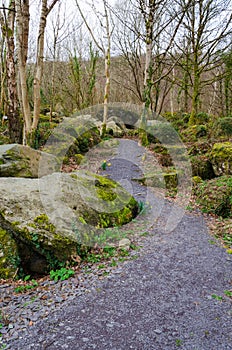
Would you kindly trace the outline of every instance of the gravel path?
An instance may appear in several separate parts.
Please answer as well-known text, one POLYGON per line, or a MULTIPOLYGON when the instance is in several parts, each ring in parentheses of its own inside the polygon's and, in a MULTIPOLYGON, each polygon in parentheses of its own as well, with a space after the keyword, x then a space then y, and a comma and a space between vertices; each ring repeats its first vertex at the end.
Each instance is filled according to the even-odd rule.
POLYGON ((153 208, 145 213, 134 224, 139 228, 148 223, 148 236, 137 236, 138 243, 143 247, 137 251, 133 251, 127 261, 120 262, 114 267, 109 264, 102 270, 95 266, 83 266, 75 276, 67 281, 55 283, 45 279, 40 287, 23 295, 13 294, 13 286, 4 284, 0 285, 1 303, 4 313, 8 315, 9 324, 1 329, 3 349, 70 349, 125 350, 129 349, 142 350, 173 350, 178 348, 188 350, 232 350, 232 308, 231 300, 223 291, 231 289, 232 273, 232 256, 212 240, 201 215, 186 213, 172 232, 163 229, 174 204, 147 192, 145 188, 139 188, 130 181, 134 174, 143 172, 141 164, 142 157, 141 149, 130 142, 130 150, 127 143, 120 143, 118 150, 111 160, 113 166, 108 169, 109 175, 113 177, 114 165, 126 158, 125 151, 134 151, 130 158, 131 166, 121 164, 124 171, 115 173, 116 177, 126 185, 128 189, 140 197, 148 199, 153 208))

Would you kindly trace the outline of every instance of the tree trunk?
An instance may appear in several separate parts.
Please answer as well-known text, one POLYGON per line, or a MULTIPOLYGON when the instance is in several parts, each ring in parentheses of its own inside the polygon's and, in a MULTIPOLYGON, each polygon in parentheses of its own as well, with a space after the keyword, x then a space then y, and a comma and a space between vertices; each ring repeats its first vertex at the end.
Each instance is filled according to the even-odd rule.
POLYGON ((21 92, 22 106, 22 110, 24 122, 24 138, 23 142, 26 144, 30 143, 32 122, 28 96, 27 83, 26 67, 28 51, 28 46, 29 24, 30 17, 29 10, 29 0, 24 0, 22 4, 20 0, 15 0, 16 10, 17 35, 18 57, 18 62, 19 76, 21 92))
POLYGON ((108 45, 105 56, 105 77, 106 77, 104 93, 104 107, 103 120, 102 131, 102 135, 104 136, 106 132, 106 127, 108 116, 108 106, 110 90, 110 49, 108 45))
POLYGON ((143 111, 141 116, 140 127, 139 143, 145 146, 148 144, 147 131, 146 133, 147 121, 147 115, 151 109, 151 100, 152 78, 153 73, 152 58, 153 32, 154 27, 155 5, 155 0, 149 0, 148 9, 144 1, 140 1, 140 9, 144 18, 146 29, 146 54, 145 58, 144 77, 143 100, 143 111))
POLYGON ((6 53, 7 51, 6 58, 7 80, 8 99, 7 112, 9 127, 10 141, 13 143, 22 143, 22 123, 19 112, 19 105, 17 91, 16 73, 14 57, 15 49, 14 36, 15 14, 15 1, 13 0, 10 3, 9 8, 10 8, 8 16, 6 23, 6 42, 7 46, 6 53))
POLYGON ((42 3, 41 13, 40 17, 39 32, 37 40, 37 53, 36 64, 34 82, 34 107, 33 118, 32 131, 36 130, 38 124, 40 113, 41 98, 40 94, 41 84, 43 72, 43 67, 44 41, 45 29, 46 25, 47 11, 47 0, 43 0, 42 3))
POLYGON ((196 115, 198 111, 199 102, 200 88, 200 76, 198 63, 196 58, 194 64, 193 83, 193 88, 192 103, 191 112, 190 116, 189 123, 190 126, 196 124, 196 115))

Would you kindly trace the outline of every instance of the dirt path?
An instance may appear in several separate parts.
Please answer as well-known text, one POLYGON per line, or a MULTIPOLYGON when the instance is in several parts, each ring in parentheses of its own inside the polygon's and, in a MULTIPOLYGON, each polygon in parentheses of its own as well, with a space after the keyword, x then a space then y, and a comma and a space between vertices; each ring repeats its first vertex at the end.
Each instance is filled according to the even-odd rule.
MULTIPOLYGON (((140 219, 143 224, 148 225, 149 236, 143 239, 143 246, 137 253, 137 258, 123 263, 116 268, 113 274, 97 284, 92 290, 65 302, 61 310, 56 311, 27 330, 16 341, 9 343, 9 349, 54 349, 141 350, 170 350, 174 349, 195 350, 232 350, 232 310, 231 299, 225 295, 225 291, 231 289, 232 273, 232 257, 222 248, 214 242, 208 232, 202 216, 186 214, 179 216, 172 231, 165 229, 166 224, 174 210, 178 215, 183 212, 176 209, 174 204, 167 201, 161 196, 146 192, 146 188, 140 188, 131 182, 131 177, 136 172, 140 174, 144 171, 141 164, 143 155, 140 148, 136 154, 136 148, 130 149, 125 145, 107 156, 107 160, 111 159, 112 165, 108 168, 109 175, 119 180, 131 191, 143 200, 149 200, 152 209, 146 212, 140 219), (127 165, 121 159, 127 159, 127 165), (118 170, 113 175, 114 168, 118 170)), ((141 228, 139 220, 133 224, 136 232, 141 228)))

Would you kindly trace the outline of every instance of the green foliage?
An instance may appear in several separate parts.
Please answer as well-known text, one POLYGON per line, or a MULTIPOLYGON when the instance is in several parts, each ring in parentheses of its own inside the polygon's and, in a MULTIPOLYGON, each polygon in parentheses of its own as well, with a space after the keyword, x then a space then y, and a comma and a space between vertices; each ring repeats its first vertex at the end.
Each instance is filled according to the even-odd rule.
POLYGON ((30 280, 31 276, 30 275, 26 275, 28 276, 25 276, 24 281, 25 282, 29 281, 29 283, 28 284, 19 286, 15 288, 15 292, 18 293, 22 293, 29 290, 36 288, 38 286, 38 282, 34 279, 32 279, 30 280))
POLYGON ((183 341, 180 339, 176 339, 176 346, 179 347, 183 345, 183 341))
POLYGON ((223 297, 215 294, 213 294, 211 295, 213 299, 220 301, 224 300, 223 299, 223 297))
POLYGON ((232 291, 226 290, 224 292, 225 295, 231 298, 232 298, 232 291))
POLYGON ((62 281, 67 279, 73 276, 76 273, 73 270, 69 269, 62 267, 64 268, 62 268, 58 270, 51 270, 50 273, 50 278, 54 280, 55 281, 61 280, 62 281))

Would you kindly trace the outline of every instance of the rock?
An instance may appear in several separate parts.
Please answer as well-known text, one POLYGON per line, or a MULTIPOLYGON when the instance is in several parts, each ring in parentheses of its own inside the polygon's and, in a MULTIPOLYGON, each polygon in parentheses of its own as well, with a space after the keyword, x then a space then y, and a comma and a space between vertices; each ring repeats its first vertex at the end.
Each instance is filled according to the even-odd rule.
POLYGON ((18 249, 15 241, 11 235, 11 234, 0 228, 0 279, 6 279, 11 278, 16 275, 19 263, 19 258, 18 249))
POLYGON ((214 171, 217 176, 224 175, 232 175, 232 143, 230 142, 226 142, 222 143, 218 143, 214 144, 213 148, 210 154, 210 158, 214 171))
POLYGON ((207 135, 208 131, 207 126, 205 125, 193 125, 191 126, 190 126, 182 132, 182 135, 184 139, 184 141, 189 142, 195 142, 199 140, 199 138, 205 137, 207 135))
POLYGON ((221 176, 221 177, 210 180, 206 182, 199 183, 194 190, 197 197, 197 202, 204 211, 210 213, 218 215, 224 217, 224 218, 232 216, 232 204, 231 200, 232 194, 232 176, 221 176))
POLYGON ((59 262, 74 261, 82 246, 93 246, 98 242, 99 228, 123 225, 133 219, 138 214, 138 205, 134 198, 115 182, 98 175, 87 172, 82 171, 70 174, 56 173, 37 179, 13 178, 1 178, 0 187, 0 228, 13 236, 17 243, 19 250, 19 254, 23 261, 25 266, 30 266, 35 273, 38 265, 40 274, 43 268, 45 257, 47 269, 49 264, 59 262))
POLYGON ((109 120, 106 125, 106 132, 111 135, 118 137, 122 137, 123 136, 125 132, 125 127, 124 129, 122 125, 118 123, 113 120, 109 120))
POLYGON ((98 121, 89 115, 73 115, 72 117, 63 119, 62 123, 57 126, 53 131, 46 143, 43 150, 48 153, 52 154, 57 157, 61 163, 65 157, 71 157, 77 154, 82 154, 86 153, 89 149, 100 142, 100 133, 97 126, 98 121))
POLYGON ((35 178, 50 174, 58 169, 58 164, 55 157, 40 151, 35 150, 29 147, 17 144, 9 144, 7 145, 0 145, 0 177, 22 177, 35 178), (41 158, 43 160, 41 163, 41 158))
POLYGON ((227 138, 232 137, 232 117, 223 117, 225 118, 220 118, 216 120, 214 124, 212 129, 213 133, 213 136, 216 138, 227 138))
POLYGON ((125 238, 124 238, 120 240, 119 243, 119 247, 120 249, 124 249, 128 250, 130 249, 131 241, 129 239, 125 238))
POLYGON ((192 172, 193 176, 198 176, 205 180, 211 179, 215 177, 214 171, 211 163, 207 155, 199 155, 191 158, 192 166, 192 172))
POLYGON ((163 174, 166 187, 166 189, 171 190, 173 190, 177 188, 178 184, 179 176, 178 178, 178 173, 175 171, 171 171, 173 172, 165 173, 163 174))

